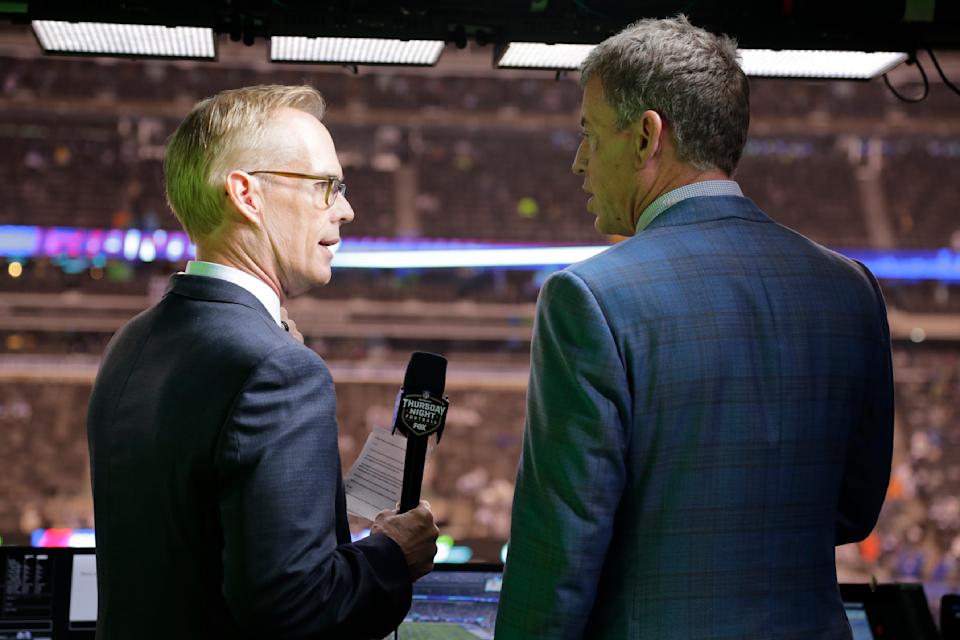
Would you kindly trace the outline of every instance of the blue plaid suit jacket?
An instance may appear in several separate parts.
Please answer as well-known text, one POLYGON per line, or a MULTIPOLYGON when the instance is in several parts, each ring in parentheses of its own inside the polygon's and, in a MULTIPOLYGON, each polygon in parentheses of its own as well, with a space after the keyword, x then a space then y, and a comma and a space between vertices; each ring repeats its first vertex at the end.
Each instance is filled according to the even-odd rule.
POLYGON ((524 441, 514 501, 511 538, 497 627, 497 638, 728 638, 801 639, 851 637, 836 583, 834 545, 865 538, 874 526, 888 483, 892 448, 893 398, 889 333, 881 291, 868 269, 772 221, 747 198, 725 196, 688 198, 662 213, 646 230, 588 260, 550 276, 541 290, 535 327, 524 441))

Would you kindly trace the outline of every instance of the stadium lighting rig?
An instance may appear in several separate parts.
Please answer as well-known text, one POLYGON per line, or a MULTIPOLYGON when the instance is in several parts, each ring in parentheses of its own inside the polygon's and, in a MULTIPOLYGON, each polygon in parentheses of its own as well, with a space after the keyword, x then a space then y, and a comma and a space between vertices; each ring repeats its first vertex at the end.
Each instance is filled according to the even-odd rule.
MULTIPOLYGON (((31 23, 43 51, 50 54, 79 54, 112 56, 199 59, 216 59, 216 36, 211 28, 183 26, 170 27, 158 25, 36 20, 31 23)), ((270 41, 270 61, 323 64, 431 66, 437 64, 444 47, 444 40, 407 40, 376 38, 273 36, 270 41)), ((889 52, 740 49, 741 65, 748 76, 841 79, 869 79, 880 76, 908 59, 906 52, 889 52)), ((553 44, 530 42, 512 42, 499 49, 494 65, 498 68, 577 70, 592 48, 590 44, 553 44)))
POLYGON ((638 19, 685 13, 694 24, 735 37, 741 48, 743 66, 748 75, 805 78, 869 78, 881 75, 925 49, 960 50, 960 4, 954 1, 919 0, 861 3, 829 3, 824 0, 708 0, 692 4, 686 0, 628 3, 615 0, 486 0, 482 3, 466 3, 461 0, 331 0, 321 3, 310 0, 132 0, 92 3, 69 0, 0 0, 0 21, 32 25, 43 51, 50 54, 217 59, 217 39, 223 35, 252 46, 257 40, 270 41, 269 60, 280 63, 363 65, 435 65, 447 43, 463 48, 470 40, 481 46, 492 44, 494 68, 574 70, 592 46, 638 19))

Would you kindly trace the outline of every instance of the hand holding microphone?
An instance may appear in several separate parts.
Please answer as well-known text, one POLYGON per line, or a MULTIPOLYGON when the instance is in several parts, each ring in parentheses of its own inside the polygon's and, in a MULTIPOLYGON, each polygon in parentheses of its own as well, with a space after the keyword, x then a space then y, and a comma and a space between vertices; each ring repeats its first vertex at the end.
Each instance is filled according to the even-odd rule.
POLYGON ((436 541, 439 535, 428 501, 421 501, 418 507, 400 514, 394 511, 382 511, 377 515, 371 528, 371 534, 382 533, 394 540, 403 551, 412 579, 415 580, 432 571, 434 558, 437 552, 436 541))

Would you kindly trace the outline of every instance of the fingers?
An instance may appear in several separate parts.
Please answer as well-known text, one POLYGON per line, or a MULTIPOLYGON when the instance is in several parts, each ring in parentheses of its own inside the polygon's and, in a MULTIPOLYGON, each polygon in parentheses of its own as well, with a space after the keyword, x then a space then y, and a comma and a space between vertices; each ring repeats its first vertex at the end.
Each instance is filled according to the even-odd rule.
POLYGON ((398 515, 397 510, 393 509, 393 510, 387 509, 389 510, 383 510, 375 515, 374 522, 382 521, 380 520, 393 516, 398 515))
POLYGON ((418 521, 420 538, 416 553, 412 553, 409 563, 411 575, 416 579, 432 571, 434 567, 434 559, 437 553, 437 547, 436 542, 439 535, 439 529, 436 524, 433 514, 427 501, 421 500, 420 505, 408 513, 418 521))
POLYGON ((297 328, 295 321, 289 318, 288 313, 285 307, 281 307, 280 311, 281 319, 291 336, 299 342, 304 344, 304 338, 301 332, 297 328))
POLYGON ((400 546, 405 558, 412 578, 416 579, 433 570, 433 560, 437 552, 436 542, 439 532, 428 502, 422 500, 420 505, 408 512, 401 514, 389 511, 383 511, 377 514, 370 533, 382 533, 390 537, 400 546))
POLYGON ((395 510, 384 510, 377 513, 370 528, 370 534, 387 533, 386 528, 384 525, 389 518, 398 514, 395 510))
POLYGON ((425 500, 421 500, 419 506, 415 509, 424 514, 424 517, 428 518, 434 541, 439 535, 439 529, 437 525, 429 503, 425 500))

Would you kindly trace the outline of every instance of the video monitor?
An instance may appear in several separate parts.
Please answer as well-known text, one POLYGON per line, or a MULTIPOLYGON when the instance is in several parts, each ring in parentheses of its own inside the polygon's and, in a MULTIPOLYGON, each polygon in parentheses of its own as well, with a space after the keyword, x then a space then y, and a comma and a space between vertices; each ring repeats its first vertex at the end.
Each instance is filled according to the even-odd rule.
POLYGON ((845 611, 852 630, 853 640, 876 640, 869 622, 864 604, 857 602, 852 603, 844 603, 845 611))
POLYGON ((855 640, 878 640, 882 638, 908 638, 912 640, 940 640, 922 585, 918 583, 894 583, 890 584, 840 584, 840 591, 855 640))
POLYGON ((92 640, 95 635, 97 608, 96 563, 94 549, 11 547, 0 547, 0 640, 92 640))
POLYGON ((493 639, 502 578, 502 565, 492 564, 436 564, 433 572, 419 579, 413 586, 413 599, 411 608, 399 629, 399 639, 404 640, 489 640, 493 639))

